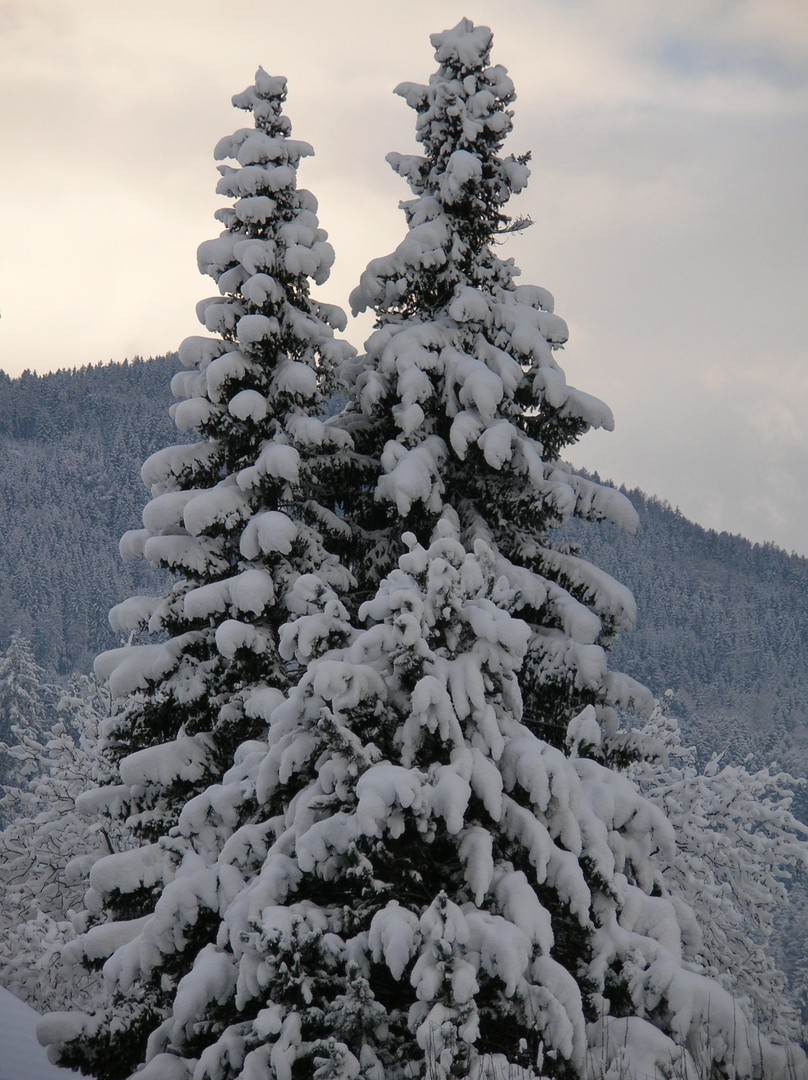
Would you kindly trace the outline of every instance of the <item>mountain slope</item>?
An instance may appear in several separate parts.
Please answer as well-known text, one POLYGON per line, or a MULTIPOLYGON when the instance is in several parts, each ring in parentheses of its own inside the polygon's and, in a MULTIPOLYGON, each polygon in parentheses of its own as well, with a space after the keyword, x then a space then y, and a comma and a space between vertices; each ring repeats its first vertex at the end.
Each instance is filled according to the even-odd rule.
POLYGON ((27 372, 16 380, 0 373, 0 518, 5 524, 0 553, 0 643, 4 649, 17 627, 32 641, 39 663, 59 674, 89 667, 97 650, 116 644, 106 620, 109 607, 133 591, 150 590, 153 577, 139 564, 123 566, 116 547, 123 530, 138 525, 146 493, 138 476, 142 460, 155 448, 175 439, 176 431, 167 411, 171 400, 169 382, 177 363, 172 357, 114 365, 110 364, 38 376, 27 372))
MULTIPOLYGON (((0 649, 18 626, 32 640, 39 663, 58 674, 89 667, 96 653, 117 643, 107 623, 108 608, 133 592, 157 589, 159 579, 140 564, 123 565, 116 549, 123 531, 138 526, 147 494, 139 478, 140 464, 151 451, 178 439, 169 415, 171 374, 178 368, 174 357, 11 378, 0 373, 0 515, 8 527, 0 551, 0 649)), ((638 627, 615 643, 614 665, 641 679, 657 693, 674 690, 674 710, 684 718, 687 734, 705 753, 719 747, 738 759, 751 752, 758 763, 775 759, 797 774, 808 775, 808 604, 808 560, 737 537, 700 528, 667 505, 638 491, 629 491, 642 523, 635 537, 608 525, 573 524, 568 534, 585 556, 633 589, 639 608, 638 627)))
POLYGON ((643 681, 659 694, 669 687, 674 693, 674 710, 684 718, 686 731, 701 751, 725 750, 737 760, 752 752, 757 761, 775 760, 791 770, 799 760, 803 776, 808 762, 808 604, 808 559, 788 554, 771 545, 754 545, 743 538, 700 528, 668 505, 635 490, 627 491, 638 512, 642 526, 634 538, 607 525, 584 528, 575 523, 569 537, 583 546, 589 558, 632 588, 638 605, 637 627, 614 646, 615 663, 643 681))

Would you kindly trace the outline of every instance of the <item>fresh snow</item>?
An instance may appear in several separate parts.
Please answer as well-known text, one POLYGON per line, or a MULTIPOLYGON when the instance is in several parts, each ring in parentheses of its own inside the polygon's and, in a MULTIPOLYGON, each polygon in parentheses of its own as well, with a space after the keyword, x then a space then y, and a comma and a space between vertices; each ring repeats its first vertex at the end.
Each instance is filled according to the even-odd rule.
POLYGON ((78 1078, 82 1074, 55 1066, 49 1062, 46 1049, 37 1041, 36 1032, 39 1015, 35 1010, 17 998, 4 988, 0 987, 0 1080, 68 1080, 78 1078))

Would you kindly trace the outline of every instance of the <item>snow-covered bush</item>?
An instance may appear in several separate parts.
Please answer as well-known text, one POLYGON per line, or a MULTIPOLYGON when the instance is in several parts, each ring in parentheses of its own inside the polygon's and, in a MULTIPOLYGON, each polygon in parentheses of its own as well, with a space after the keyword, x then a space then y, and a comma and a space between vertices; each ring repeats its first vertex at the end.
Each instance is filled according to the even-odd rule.
POLYGON ((1 804, 9 821, 0 833, 0 984, 40 1010, 90 1005, 97 979, 63 955, 63 948, 83 929, 81 917, 87 872, 96 861, 128 846, 126 830, 118 821, 86 820, 76 807, 82 795, 105 781, 105 765, 98 748, 98 728, 108 713, 108 698, 91 679, 77 676, 59 698, 49 725, 38 730, 16 724, 12 731, 17 741, 6 751, 18 769, 18 782, 7 785, 1 804))
POLYGON ((31 644, 21 631, 15 631, 5 652, 0 658, 0 826, 6 824, 21 812, 15 791, 25 790, 27 779, 37 770, 25 752, 16 755, 14 749, 25 736, 37 738, 47 730, 51 723, 58 696, 58 690, 35 659, 31 644))
POLYGON ((694 748, 683 745, 677 720, 668 713, 666 700, 657 705, 643 731, 661 746, 660 756, 642 759, 632 766, 631 774, 647 797, 663 811, 677 835, 673 859, 663 870, 664 883, 682 913, 684 953, 688 959, 699 964, 739 999, 747 1016, 784 1037, 798 1038, 800 1024, 786 992, 785 977, 772 960, 772 935, 776 917, 784 918, 789 906, 788 881, 808 869, 808 829, 790 813, 796 781, 785 772, 724 763, 720 754, 715 754, 700 768, 694 748))

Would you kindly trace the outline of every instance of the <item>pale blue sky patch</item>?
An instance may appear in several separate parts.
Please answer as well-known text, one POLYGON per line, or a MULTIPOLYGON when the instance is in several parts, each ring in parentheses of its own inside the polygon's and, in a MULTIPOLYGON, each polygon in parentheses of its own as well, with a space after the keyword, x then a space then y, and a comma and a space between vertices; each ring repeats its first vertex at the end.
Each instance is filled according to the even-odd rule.
POLYGON ((678 75, 697 78, 707 76, 731 77, 736 75, 749 76, 788 92, 808 86, 808 64, 758 44, 747 42, 719 42, 680 38, 667 41, 654 54, 653 59, 663 67, 678 75))

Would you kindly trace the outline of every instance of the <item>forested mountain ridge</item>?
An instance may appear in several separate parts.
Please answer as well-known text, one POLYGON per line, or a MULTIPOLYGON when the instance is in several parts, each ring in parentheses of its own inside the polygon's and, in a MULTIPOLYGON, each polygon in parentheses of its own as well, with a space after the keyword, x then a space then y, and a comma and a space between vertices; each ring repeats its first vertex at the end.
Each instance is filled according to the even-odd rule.
POLYGON ((59 371, 41 376, 27 372, 15 380, 0 372, 0 514, 4 523, 0 559, 0 642, 6 648, 14 630, 20 629, 32 643, 39 663, 58 674, 87 669, 97 651, 115 642, 107 622, 108 609, 130 591, 148 590, 148 576, 139 564, 123 565, 116 546, 123 531, 138 522, 146 494, 138 475, 143 460, 156 447, 176 438, 176 430, 168 414, 171 375, 177 366, 176 359, 167 357, 59 371))
MULTIPOLYGON (((4 525, 0 557, 0 648, 6 649, 15 628, 31 639, 38 662, 57 675, 89 668, 96 653, 117 643, 106 619, 109 608, 129 594, 158 588, 158 581, 138 564, 123 564, 117 543, 124 530, 138 526, 147 494, 138 476, 142 462, 152 451, 179 439, 169 413, 171 376, 179 366, 174 356, 95 365, 38 376, 27 372, 15 380, 0 372, 0 511, 4 525)), ((674 690, 674 710, 684 718, 688 737, 704 752, 727 748, 734 759, 751 752, 758 763, 774 760, 798 775, 808 774, 808 590, 808 559, 697 526, 666 504, 635 490, 628 492, 642 522, 635 537, 609 525, 574 524, 569 535, 587 558, 633 589, 638 605, 637 628, 614 645, 614 664, 645 682, 656 693, 674 690)))
POLYGON ((776 762, 798 775, 808 774, 808 604, 808 560, 770 545, 753 544, 744 538, 703 528, 687 520, 678 510, 635 489, 627 492, 638 513, 641 525, 636 536, 626 535, 607 523, 595 529, 574 525, 570 533, 590 559, 633 589, 639 613, 635 630, 619 638, 614 647, 614 662, 660 693, 669 687, 674 693, 673 708, 683 719, 687 735, 705 754, 719 749, 738 761, 750 753, 758 763, 776 762))

